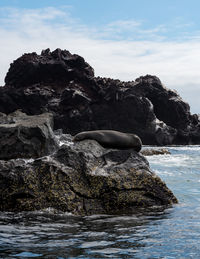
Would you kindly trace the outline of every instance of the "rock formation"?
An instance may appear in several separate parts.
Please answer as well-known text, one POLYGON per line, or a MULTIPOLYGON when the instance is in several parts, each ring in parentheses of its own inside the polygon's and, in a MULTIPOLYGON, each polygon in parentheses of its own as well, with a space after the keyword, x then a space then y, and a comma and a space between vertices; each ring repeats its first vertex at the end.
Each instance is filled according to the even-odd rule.
MULTIPOLYGON (((72 143, 72 135, 60 134, 53 136, 58 140, 54 142, 55 153, 35 159, 22 159, 22 154, 16 152, 16 150, 21 151, 27 147, 27 142, 37 143, 35 133, 32 127, 38 123, 38 127, 44 126, 41 121, 45 121, 44 118, 48 118, 47 114, 35 116, 26 116, 21 113, 18 113, 7 116, 1 116, 1 125, 12 125, 13 120, 16 128, 16 124, 26 128, 30 122, 31 126, 28 135, 23 136, 23 141, 18 144, 12 146, 7 154, 9 158, 18 158, 12 159, 0 160, 0 211, 25 211, 45 209, 51 207, 59 211, 70 212, 77 215, 107 214, 124 213, 128 211, 135 212, 141 208, 148 208, 154 206, 158 206, 165 207, 178 201, 173 194, 159 177, 150 170, 148 162, 143 156, 131 149, 126 150, 110 149, 106 149, 101 146, 94 140, 85 140, 80 142, 72 143), (57 142, 66 144, 58 148, 57 142), (11 124, 4 124, 5 121, 11 124)), ((35 148, 28 145, 28 153, 34 155, 35 148)), ((44 134, 44 139, 43 143, 48 143, 49 139, 49 134, 44 134)), ((20 137, 15 135, 17 143, 20 137)), ((24 157, 31 157, 26 155, 26 152, 23 152, 24 157)))
POLYGON ((75 134, 82 131, 101 129, 110 129, 124 132, 137 134, 142 140, 144 144, 164 145, 177 144, 200 144, 200 121, 197 115, 192 115, 188 104, 184 102, 176 92, 165 88, 157 77, 148 75, 137 79, 131 82, 124 82, 107 78, 94 77, 94 69, 79 56, 70 54, 68 51, 58 49, 52 52, 48 48, 39 55, 35 53, 25 54, 21 57, 12 63, 5 79, 6 85, 0 88, 0 111, 7 114, 19 109, 30 115, 40 114, 44 112, 51 112, 54 116, 54 123, 56 129, 62 128, 65 133, 75 134))
POLYGON ((37 158, 51 153, 56 150, 57 143, 54 135, 52 130, 53 126, 53 117, 51 114, 47 113, 36 116, 29 116, 19 111, 17 111, 7 116, 1 112, 0 117, 0 159, 6 159, 4 160, 19 158, 37 158))
POLYGON ((145 148, 143 149, 142 149, 140 153, 145 156, 161 155, 167 155, 165 154, 169 155, 171 154, 169 150, 165 148, 145 148))

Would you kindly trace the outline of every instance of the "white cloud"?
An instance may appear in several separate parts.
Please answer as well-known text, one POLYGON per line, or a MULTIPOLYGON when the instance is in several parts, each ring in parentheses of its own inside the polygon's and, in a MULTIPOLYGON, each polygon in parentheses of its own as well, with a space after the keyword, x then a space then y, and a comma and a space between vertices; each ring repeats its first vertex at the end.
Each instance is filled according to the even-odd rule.
POLYGON ((118 78, 122 80, 133 80, 137 77, 147 74, 157 75, 168 88, 176 89, 186 101, 190 103, 193 112, 200 112, 200 105, 198 100, 200 95, 200 78, 199 74, 200 60, 200 38, 196 36, 190 40, 181 41, 159 41, 159 34, 161 30, 165 30, 165 26, 161 25, 156 28, 145 30, 141 28, 141 23, 136 21, 116 21, 104 28, 87 27, 71 17, 67 9, 46 8, 44 9, 29 10, 9 9, 0 10, 1 14, 0 25, 0 41, 1 45, 0 74, 0 84, 3 85, 3 80, 11 62, 26 52, 31 52, 35 51, 39 53, 41 50, 49 47, 52 50, 58 47, 83 56, 88 63, 92 65, 95 70, 96 75, 114 78, 118 78), (126 30, 130 30, 130 28, 139 34, 141 33, 146 40, 134 40, 134 37, 128 40, 119 38, 118 40, 114 39, 114 34, 126 30), (155 34, 156 42, 151 36, 155 34))

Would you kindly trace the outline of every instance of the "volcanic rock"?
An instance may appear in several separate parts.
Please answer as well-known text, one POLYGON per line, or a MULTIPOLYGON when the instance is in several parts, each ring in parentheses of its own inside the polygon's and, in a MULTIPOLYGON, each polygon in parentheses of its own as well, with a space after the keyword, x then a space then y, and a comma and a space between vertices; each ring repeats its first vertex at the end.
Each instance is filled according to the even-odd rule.
POLYGON ((36 84, 53 85, 59 81, 59 85, 65 86, 67 83, 75 78, 83 80, 86 76, 94 76, 94 72, 92 68, 87 64, 81 56, 77 55, 72 55, 69 51, 57 49, 52 52, 48 49, 42 51, 41 55, 38 55, 34 52, 29 54, 25 54, 19 59, 12 63, 8 72, 5 79, 6 85, 11 85, 17 88, 19 88, 36 84))
POLYGON ((53 117, 51 114, 47 113, 36 116, 28 116, 20 111, 17 111, 13 113, 6 116, 5 114, 1 113, 0 116, 0 159, 5 159, 5 160, 17 158, 37 158, 49 154, 55 150, 57 145, 55 137, 52 130, 53 126, 53 117))
POLYGON ((139 208, 148 208, 155 205, 165 207, 178 201, 173 194, 159 177, 150 170, 148 162, 143 156, 131 149, 127 150, 105 149, 93 140, 86 140, 75 143, 72 142, 72 136, 67 135, 68 145, 63 145, 54 154, 31 161, 19 159, 6 161, 0 159, 0 187, 1 191, 0 200, 0 211, 23 211, 38 210, 46 208, 53 208, 59 211, 69 212, 78 215, 107 214, 124 213, 128 211, 136 212, 139 208))
POLYGON ((39 55, 35 53, 25 54, 21 57, 12 63, 5 79, 6 85, 0 88, 0 111, 7 114, 19 109, 30 115, 40 114, 48 111, 54 115, 54 121, 55 129, 62 128, 64 133, 68 133, 74 135, 82 131, 102 129, 118 130, 127 133, 133 133, 138 135, 142 140, 143 144, 155 145, 188 144, 200 144, 200 121, 198 115, 190 113, 190 107, 176 92, 166 88, 156 76, 147 75, 139 78, 131 82, 124 82, 107 78, 95 77, 93 68, 81 57, 77 55, 73 55, 68 51, 58 49, 52 52, 48 48, 39 55))
POLYGON ((165 148, 145 148, 141 150, 140 153, 145 156, 160 155, 171 154, 169 150, 165 148))

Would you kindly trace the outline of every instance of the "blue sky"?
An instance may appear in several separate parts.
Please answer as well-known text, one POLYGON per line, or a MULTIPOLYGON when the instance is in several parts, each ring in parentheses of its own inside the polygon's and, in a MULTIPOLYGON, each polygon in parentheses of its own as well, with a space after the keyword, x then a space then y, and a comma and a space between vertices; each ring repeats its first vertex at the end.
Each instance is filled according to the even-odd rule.
POLYGON ((199 100, 200 90, 200 21, 199 17, 200 1, 194 0, 98 0, 0 0, 0 44, 1 48, 0 73, 0 85, 4 84, 3 80, 11 62, 24 53, 35 51, 39 53, 42 49, 50 47, 52 50, 58 47, 83 56, 87 62, 93 66, 96 75, 127 80, 134 80, 141 75, 152 74, 158 76, 166 87, 174 89, 190 104, 192 112, 200 114, 200 104, 199 100))

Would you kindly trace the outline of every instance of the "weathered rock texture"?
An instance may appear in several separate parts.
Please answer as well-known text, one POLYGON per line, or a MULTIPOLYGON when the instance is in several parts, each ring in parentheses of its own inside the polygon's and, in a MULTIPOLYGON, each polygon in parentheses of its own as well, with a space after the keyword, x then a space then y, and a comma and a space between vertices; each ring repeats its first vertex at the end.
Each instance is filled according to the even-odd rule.
POLYGON ((110 129, 137 134, 142 140, 144 144, 164 145, 177 144, 200 144, 200 122, 197 115, 191 115, 189 105, 183 101, 177 93, 164 87, 161 82, 157 77, 148 75, 137 79, 131 82, 123 82, 106 78, 94 77, 94 71, 80 56, 71 54, 67 51, 58 49, 52 52, 48 48, 39 55, 35 53, 25 54, 21 57, 12 63, 5 79, 6 85, 0 89, 0 111, 7 114, 16 110, 20 109, 28 114, 33 115, 51 111, 54 115, 55 128, 62 128, 65 133, 69 133, 73 135, 81 131, 101 129, 110 129))
POLYGON ((0 116, 0 159, 4 159, 6 160, 16 158, 36 158, 52 153, 56 148, 56 140, 52 130, 53 124, 53 118, 52 114, 46 113, 41 115, 35 116, 29 116, 19 111, 13 113, 8 115, 1 113, 0 116))
POLYGON ((145 156, 160 155, 171 154, 169 150, 165 148, 146 148, 142 149, 140 153, 145 156))
MULTIPOLYGON (((0 187, 1 191, 0 200, 0 210, 13 211, 37 210, 50 207, 62 211, 66 211, 78 215, 87 215, 103 213, 111 214, 129 210, 135 211, 139 208, 146 208, 150 206, 165 206, 177 202, 175 197, 158 176, 151 172, 147 161, 144 157, 133 150, 104 149, 96 141, 90 140, 85 140, 74 144, 64 145, 53 155, 37 159, 32 162, 26 162, 21 159, 5 161, 0 159, 0 187)), ((72 137, 68 135, 67 139, 71 141, 72 137)))

